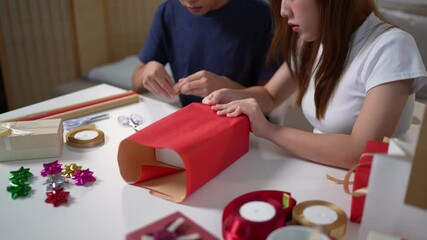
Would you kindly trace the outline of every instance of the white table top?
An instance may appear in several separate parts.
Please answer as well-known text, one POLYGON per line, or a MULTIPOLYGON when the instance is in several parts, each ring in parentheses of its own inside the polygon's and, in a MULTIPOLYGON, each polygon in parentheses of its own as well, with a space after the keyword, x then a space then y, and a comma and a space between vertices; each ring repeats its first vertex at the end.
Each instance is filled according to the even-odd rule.
MULTIPOLYGON (((143 96, 141 102, 105 111, 110 113, 113 117, 96 123, 97 127, 105 132, 106 138, 105 144, 99 147, 84 149, 71 148, 65 144, 59 162, 64 165, 75 163, 93 171, 97 180, 91 186, 76 186, 70 183, 64 187, 70 192, 69 204, 56 207, 43 201, 46 199, 46 188, 43 184, 46 179, 39 174, 44 164, 56 160, 52 158, 16 161, 0 162, 0 238, 9 240, 22 239, 59 239, 63 240, 86 239, 124 239, 127 234, 174 212, 179 211, 211 233, 221 239, 221 218, 224 207, 236 197, 249 192, 261 190, 278 190, 290 192, 297 202, 309 200, 326 200, 339 206, 350 216, 351 197, 343 192, 342 187, 325 179, 326 174, 343 178, 344 171, 296 158, 268 141, 251 136, 250 141, 250 151, 193 194, 182 203, 174 203, 150 195, 147 189, 129 185, 120 176, 117 160, 118 145, 120 141, 134 133, 131 128, 124 128, 117 123, 117 117, 122 114, 139 113, 145 120, 141 127, 145 127, 159 119, 175 111, 177 107, 143 96), (35 176, 31 180, 32 193, 27 197, 13 200, 7 190, 10 172, 18 169, 22 166, 29 169, 35 176)), ((97 86, 29 106, 0 115, 0 120, 59 107, 123 92, 124 90, 103 84, 97 86)), ((348 222, 345 239, 357 239, 359 225, 348 222)))

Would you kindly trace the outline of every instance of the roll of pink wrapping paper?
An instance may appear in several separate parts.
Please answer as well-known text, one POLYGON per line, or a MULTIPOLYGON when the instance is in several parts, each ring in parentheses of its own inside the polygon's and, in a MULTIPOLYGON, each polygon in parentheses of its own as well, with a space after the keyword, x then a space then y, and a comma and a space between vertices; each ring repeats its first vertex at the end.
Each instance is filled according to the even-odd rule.
POLYGON ((6 121, 26 121, 42 119, 50 119, 59 118, 64 120, 85 115, 105 110, 124 105, 138 102, 139 98, 138 94, 132 91, 127 91, 127 92, 114 95, 84 102, 63 107, 49 110, 25 116, 18 117, 13 119, 9 119, 6 121))

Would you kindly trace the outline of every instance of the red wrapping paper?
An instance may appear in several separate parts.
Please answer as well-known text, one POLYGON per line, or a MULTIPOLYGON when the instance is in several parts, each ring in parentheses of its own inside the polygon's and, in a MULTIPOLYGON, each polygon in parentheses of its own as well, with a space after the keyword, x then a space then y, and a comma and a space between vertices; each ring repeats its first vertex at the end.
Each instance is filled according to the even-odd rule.
MULTIPOLYGON (((368 141, 368 142, 364 150, 364 156, 363 154, 359 161, 360 166, 356 168, 354 177, 353 190, 354 191, 358 189, 363 188, 368 186, 369 178, 370 174, 371 164, 373 157, 370 153, 388 153, 388 143, 372 141, 368 141)), ((355 222, 360 224, 364 207, 365 200, 365 196, 358 196, 360 197, 353 196, 351 204, 350 221, 355 222)))
POLYGON ((149 189, 151 194, 175 202, 180 202, 198 189, 246 153, 249 149, 249 137, 250 127, 248 118, 244 116, 230 118, 223 116, 219 116, 206 105, 199 103, 193 103, 156 122, 123 140, 119 145, 118 160, 121 175, 126 182, 149 189), (162 163, 156 160, 155 150, 160 148, 167 148, 176 152, 182 159, 185 169, 162 163))

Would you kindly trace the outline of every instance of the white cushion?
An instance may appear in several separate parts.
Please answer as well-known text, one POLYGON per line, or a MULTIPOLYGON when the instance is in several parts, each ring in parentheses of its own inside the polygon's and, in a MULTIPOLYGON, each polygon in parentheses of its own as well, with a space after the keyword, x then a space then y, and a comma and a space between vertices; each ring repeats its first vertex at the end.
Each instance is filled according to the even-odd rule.
POLYGON ((118 87, 129 90, 131 89, 131 81, 133 72, 139 63, 140 61, 136 55, 132 55, 125 58, 119 61, 114 62, 109 64, 102 65, 98 67, 92 69, 87 73, 85 77, 88 81, 98 83, 106 83, 118 87))

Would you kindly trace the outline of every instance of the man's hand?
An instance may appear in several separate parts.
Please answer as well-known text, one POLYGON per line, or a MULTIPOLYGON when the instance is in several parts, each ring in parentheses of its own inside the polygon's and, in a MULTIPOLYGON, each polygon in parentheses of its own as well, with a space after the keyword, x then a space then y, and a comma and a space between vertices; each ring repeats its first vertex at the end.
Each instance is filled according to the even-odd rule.
POLYGON ((156 95, 161 96, 172 98, 178 94, 174 90, 171 76, 167 73, 163 65, 155 61, 151 61, 146 64, 142 64, 137 67, 133 74, 132 79, 132 87, 135 92, 141 93, 147 90, 151 92, 156 95))
POLYGON ((237 89, 241 89, 244 87, 239 84, 226 77, 217 75, 211 72, 204 70, 195 73, 185 78, 180 79, 176 85, 175 90, 179 91, 179 93, 187 95, 193 95, 201 97, 205 97, 214 91, 220 89, 224 88, 237 89))

